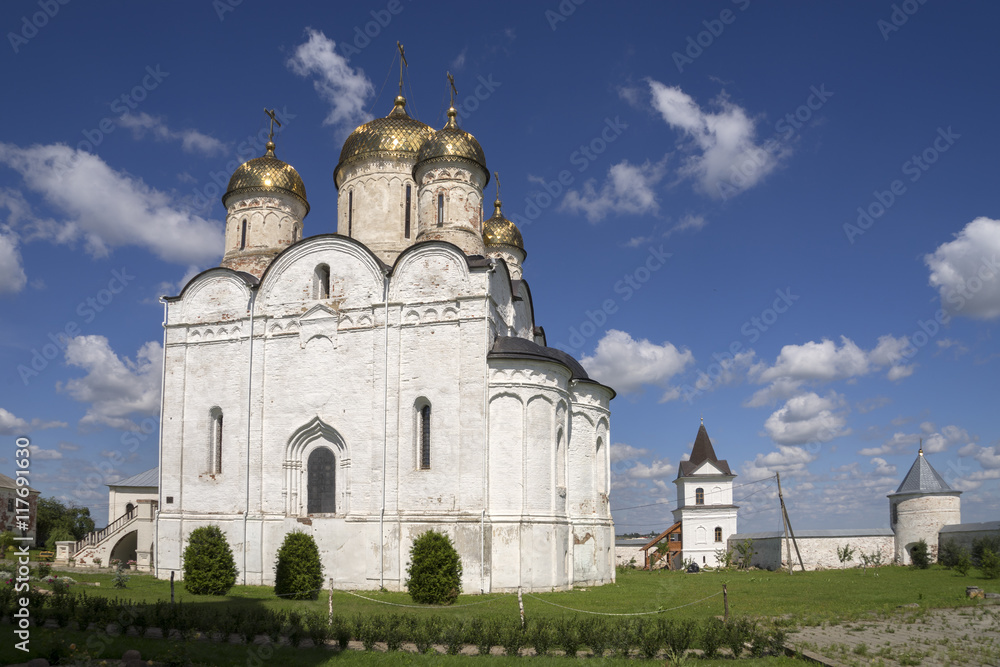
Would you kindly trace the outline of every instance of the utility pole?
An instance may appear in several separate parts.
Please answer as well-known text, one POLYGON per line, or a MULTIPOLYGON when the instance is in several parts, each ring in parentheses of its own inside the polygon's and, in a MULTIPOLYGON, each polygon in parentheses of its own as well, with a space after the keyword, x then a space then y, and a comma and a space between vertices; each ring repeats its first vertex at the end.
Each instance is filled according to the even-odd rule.
POLYGON ((785 532, 786 545, 789 568, 789 574, 792 574, 793 566, 791 558, 791 549, 788 545, 789 535, 791 536, 791 542, 794 546, 802 571, 805 571, 804 566, 794 534, 783 498, 780 482, 780 473, 776 473, 779 500, 785 532))

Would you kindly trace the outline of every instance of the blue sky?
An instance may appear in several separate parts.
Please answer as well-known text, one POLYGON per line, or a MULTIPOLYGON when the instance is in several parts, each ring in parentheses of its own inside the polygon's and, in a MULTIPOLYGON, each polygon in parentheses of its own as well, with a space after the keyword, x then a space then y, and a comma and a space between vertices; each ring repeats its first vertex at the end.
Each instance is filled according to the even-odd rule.
POLYGON ((390 111, 397 84, 396 40, 406 47, 408 110, 434 127, 442 126, 448 102, 447 70, 455 75, 462 126, 481 140, 490 168, 501 173, 505 214, 521 225, 528 254, 525 270, 549 344, 568 350, 620 393, 613 403, 613 504, 615 515, 620 533, 667 527, 677 463, 693 442, 702 415, 718 452, 736 470, 742 529, 779 529, 774 484, 761 481, 779 470, 795 527, 885 527, 888 501, 923 441, 931 463, 963 494, 964 521, 995 520, 1000 497, 1000 428, 997 423, 1000 208, 996 193, 995 77, 1000 51, 993 31, 1000 9, 986 2, 682 3, 515 2, 506 4, 386 2, 340 4, 259 2, 103 3, 3 2, 0 80, 5 91, 0 158, 0 433, 12 450, 15 436, 27 434, 35 445, 31 480, 38 490, 107 514, 105 484, 155 466, 162 348, 162 294, 176 294, 189 277, 221 260, 224 211, 218 197, 236 164, 262 153, 263 106, 279 110, 278 156, 297 167, 312 204, 305 235, 334 232, 336 193, 331 177, 343 140, 357 124, 390 111))

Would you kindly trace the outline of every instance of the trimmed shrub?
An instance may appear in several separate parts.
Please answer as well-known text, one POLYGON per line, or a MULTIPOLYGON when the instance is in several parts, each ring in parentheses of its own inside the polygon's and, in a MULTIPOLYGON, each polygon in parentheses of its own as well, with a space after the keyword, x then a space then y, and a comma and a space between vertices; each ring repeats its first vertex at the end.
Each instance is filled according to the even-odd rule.
POLYGON ((961 553, 959 554, 955 563, 954 568, 957 572, 963 576, 967 575, 972 566, 972 562, 971 557, 968 551, 963 549, 961 553))
POLYGON ((910 550, 910 554, 913 567, 919 569, 927 569, 930 564, 930 557, 928 545, 924 539, 920 539, 910 550))
POLYGON ((323 580, 322 567, 317 546, 312 536, 301 532, 295 531, 287 534, 278 552, 275 567, 275 581, 274 590, 277 595, 297 600, 316 599, 323 580))
POLYGON ((460 558, 449 537, 442 533, 427 531, 415 540, 410 550, 410 563, 407 569, 408 578, 406 582, 410 596, 416 602, 422 604, 451 604, 456 600, 461 590, 462 567, 460 558))
POLYGON ((207 595, 220 596, 225 595, 235 585, 238 572, 231 549, 219 526, 212 525, 195 529, 190 535, 188 543, 183 554, 184 584, 186 590, 195 595, 207 595))

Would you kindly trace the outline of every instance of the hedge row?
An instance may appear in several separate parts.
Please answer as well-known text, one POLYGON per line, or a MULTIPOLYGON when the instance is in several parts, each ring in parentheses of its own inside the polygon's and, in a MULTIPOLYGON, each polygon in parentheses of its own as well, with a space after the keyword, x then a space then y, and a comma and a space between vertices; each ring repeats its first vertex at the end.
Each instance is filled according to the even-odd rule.
MULTIPOLYGON (((124 599, 89 596, 84 593, 65 593, 57 595, 31 595, 32 622, 41 625, 52 619, 61 629, 74 620, 80 629, 107 630, 108 626, 116 626, 115 632, 131 629, 143 636, 148 628, 160 628, 164 635, 190 639, 201 633, 220 640, 236 635, 249 644, 262 634, 275 644, 285 642, 296 647, 309 638, 315 646, 332 640, 345 649, 351 639, 361 642, 366 650, 400 650, 403 643, 414 643, 420 652, 430 651, 433 645, 443 646, 448 654, 458 654, 466 644, 475 646, 480 654, 487 654, 498 645, 506 655, 515 655, 528 646, 543 656, 558 648, 571 657, 588 648, 593 655, 638 656, 653 658, 665 651, 678 656, 692 648, 700 648, 710 658, 725 647, 737 657, 745 652, 757 656, 781 653, 785 636, 781 627, 767 627, 753 620, 740 617, 724 624, 720 619, 678 620, 660 616, 634 617, 567 616, 557 620, 532 619, 523 630, 518 618, 447 618, 434 615, 378 614, 328 617, 319 611, 307 614, 262 608, 160 602, 140 605, 124 599)), ((10 586, 0 587, 0 615, 9 620, 16 602, 10 586)))

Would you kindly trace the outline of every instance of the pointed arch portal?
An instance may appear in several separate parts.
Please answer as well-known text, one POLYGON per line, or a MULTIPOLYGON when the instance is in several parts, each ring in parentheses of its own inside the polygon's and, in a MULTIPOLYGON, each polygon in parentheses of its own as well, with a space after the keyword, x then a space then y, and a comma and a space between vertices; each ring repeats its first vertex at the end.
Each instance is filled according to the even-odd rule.
POLYGON ((345 515, 349 509, 350 485, 350 459, 347 446, 339 432, 317 416, 292 434, 287 444, 284 462, 284 489, 286 513, 291 516, 299 516, 307 514, 328 514, 345 515))

